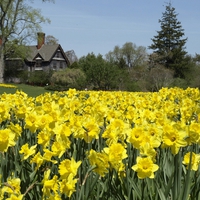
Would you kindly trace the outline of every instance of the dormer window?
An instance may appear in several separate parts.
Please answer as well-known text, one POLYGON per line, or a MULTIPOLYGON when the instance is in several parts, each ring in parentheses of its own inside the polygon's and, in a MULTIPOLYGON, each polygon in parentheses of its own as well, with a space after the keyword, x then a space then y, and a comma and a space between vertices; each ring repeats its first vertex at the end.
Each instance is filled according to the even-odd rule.
POLYGON ((58 50, 56 53, 55 57, 57 58, 61 58, 61 52, 58 50))
POLYGON ((36 60, 36 67, 41 67, 42 59, 43 58, 37 57, 36 60))

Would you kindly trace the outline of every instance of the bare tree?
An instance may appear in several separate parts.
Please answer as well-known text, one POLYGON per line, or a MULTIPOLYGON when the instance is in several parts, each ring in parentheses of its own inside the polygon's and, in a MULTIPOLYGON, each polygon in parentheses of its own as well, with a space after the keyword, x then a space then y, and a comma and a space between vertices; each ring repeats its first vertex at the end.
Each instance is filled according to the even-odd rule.
POLYGON ((148 90, 153 91, 158 91, 163 87, 168 87, 173 81, 173 79, 174 71, 164 67, 165 66, 158 66, 158 65, 150 69, 149 73, 147 74, 146 81, 148 90))
POLYGON ((74 64, 73 63, 78 61, 78 58, 75 53, 74 50, 72 50, 65 52, 65 53, 70 63, 70 64, 74 64))
POLYGON ((54 36, 50 35, 47 35, 45 39, 46 44, 49 45, 53 45, 58 44, 58 38, 57 40, 54 36))

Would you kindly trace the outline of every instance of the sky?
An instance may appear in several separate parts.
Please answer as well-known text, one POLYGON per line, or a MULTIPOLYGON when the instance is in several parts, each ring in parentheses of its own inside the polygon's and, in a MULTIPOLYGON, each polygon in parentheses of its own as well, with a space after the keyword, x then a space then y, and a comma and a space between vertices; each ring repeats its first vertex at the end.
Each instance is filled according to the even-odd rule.
MULTIPOLYGON (((85 56, 89 53, 100 54, 104 56, 116 46, 122 47, 127 42, 131 42, 139 46, 143 46, 147 48, 147 53, 152 52, 148 48, 152 43, 152 38, 161 30, 159 21, 162 17, 162 13, 165 12, 165 8, 169 0, 54 0, 54 3, 42 3, 42 0, 36 0, 30 5, 34 8, 41 9, 41 14, 51 20, 51 24, 41 24, 42 30, 45 34, 54 36, 62 47, 64 51, 74 50, 74 51, 78 58, 85 56)), ((200 0, 171 0, 171 3, 178 15, 177 18, 180 21, 185 34, 183 38, 188 38, 185 46, 188 53, 193 56, 197 53, 200 54, 200 11, 200 0)))

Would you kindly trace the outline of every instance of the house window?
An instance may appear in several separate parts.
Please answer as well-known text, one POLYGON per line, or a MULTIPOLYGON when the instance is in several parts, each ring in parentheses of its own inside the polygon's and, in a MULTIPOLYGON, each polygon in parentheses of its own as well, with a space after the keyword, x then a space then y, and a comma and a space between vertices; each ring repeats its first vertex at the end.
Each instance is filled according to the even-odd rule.
POLYGON ((36 67, 41 67, 41 62, 40 61, 36 61, 36 67))
POLYGON ((61 52, 58 50, 55 55, 56 58, 61 58, 62 56, 61 57, 61 52))
POLYGON ((60 62, 60 69, 63 69, 63 62, 60 62))
POLYGON ((57 70, 57 62, 55 61, 53 61, 52 65, 53 63, 53 70, 57 70))
POLYGON ((39 57, 36 58, 36 63, 35 64, 36 70, 41 70, 42 66, 42 59, 39 57))

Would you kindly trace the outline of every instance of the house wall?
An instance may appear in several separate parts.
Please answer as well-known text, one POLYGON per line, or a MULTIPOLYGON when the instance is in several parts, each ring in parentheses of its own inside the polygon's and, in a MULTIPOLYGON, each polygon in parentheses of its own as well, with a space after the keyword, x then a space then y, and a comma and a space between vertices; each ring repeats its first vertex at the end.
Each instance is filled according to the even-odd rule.
POLYGON ((35 62, 34 64, 32 63, 26 63, 25 68, 23 69, 30 71, 30 72, 33 71, 31 72, 36 71, 48 71, 50 70, 57 71, 67 68, 67 63, 65 61, 61 60, 53 60, 49 63, 50 62, 43 62, 40 64, 42 65, 37 67, 35 62))
POLYGON ((58 71, 66 68, 67 66, 66 62, 62 60, 57 61, 59 60, 52 60, 50 63, 50 69, 56 71, 58 71))
POLYGON ((60 70, 65 69, 67 66, 67 64, 63 55, 60 50, 59 48, 55 54, 54 54, 52 59, 50 63, 50 69, 53 70, 57 71, 60 70))

